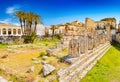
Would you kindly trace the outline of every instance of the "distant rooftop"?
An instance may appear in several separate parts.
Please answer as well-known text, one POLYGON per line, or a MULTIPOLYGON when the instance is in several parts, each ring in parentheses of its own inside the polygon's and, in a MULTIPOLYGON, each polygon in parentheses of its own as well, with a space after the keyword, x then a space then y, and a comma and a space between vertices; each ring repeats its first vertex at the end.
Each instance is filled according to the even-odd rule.
MULTIPOLYGON (((16 26, 16 25, 10 24, 0 23, 0 26, 16 26)), ((17 27, 18 27, 19 26, 17 26, 17 27)))

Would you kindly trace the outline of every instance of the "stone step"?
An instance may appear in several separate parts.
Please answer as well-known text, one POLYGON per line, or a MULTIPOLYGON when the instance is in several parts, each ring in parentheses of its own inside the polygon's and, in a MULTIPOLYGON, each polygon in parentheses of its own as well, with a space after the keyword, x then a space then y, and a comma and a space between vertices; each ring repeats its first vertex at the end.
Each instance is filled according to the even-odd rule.
MULTIPOLYGON (((94 66, 97 61, 97 58, 99 58, 100 55, 96 56, 95 59, 91 60, 91 62, 88 62, 88 65, 87 64, 83 71, 81 72, 82 75, 80 75, 82 79, 82 76, 85 76, 85 73, 84 72, 86 68, 89 68, 85 71, 88 72, 88 70, 91 70, 89 69, 90 68, 90 64, 91 66, 94 66), (96 61, 96 62, 95 62, 96 61), (92 64, 92 65, 91 64, 92 64)), ((108 49, 107 47, 104 51, 101 52, 104 53, 104 51, 108 51, 106 49, 108 49)))
POLYGON ((69 78, 71 77, 71 78, 78 74, 80 74, 78 73, 83 71, 81 70, 85 70, 85 68, 91 64, 97 57, 97 56, 98 55, 94 56, 87 61, 81 66, 78 68, 77 69, 77 70, 72 72, 68 77, 68 79, 66 76, 66 80, 70 79, 68 80, 71 80, 68 82, 74 82, 75 79, 73 77, 73 80, 69 78))
MULTIPOLYGON (((71 71, 68 72, 64 74, 66 75, 62 75, 63 77, 63 78, 70 73, 74 71, 77 67, 75 66, 79 66, 77 65, 82 66, 80 64, 84 64, 85 61, 88 61, 86 59, 90 58, 90 56, 92 57, 94 55, 87 55, 83 60, 78 60, 81 62, 77 62, 78 64, 75 64, 68 69, 66 69, 71 71), (84 62, 83 62, 83 61, 84 61, 84 62)), ((104 46, 103 45, 103 47, 104 47, 104 46)))
POLYGON ((97 58, 98 57, 98 55, 94 55, 97 54, 98 52, 100 53, 100 52, 103 53, 103 51, 105 51, 110 45, 109 43, 106 43, 106 44, 100 46, 97 50, 93 51, 94 52, 88 55, 86 55, 86 57, 83 57, 83 58, 75 63, 76 63, 69 67, 68 69, 66 69, 67 71, 58 79, 61 80, 60 82, 65 82, 68 81, 69 82, 68 80, 70 80, 70 77, 73 77, 76 73, 80 73, 87 66, 89 66, 90 63, 94 60, 95 60, 95 58, 97 58), (99 52, 99 51, 101 51, 99 52))
MULTIPOLYGON (((93 56, 91 54, 89 55, 89 54, 88 55, 84 55, 84 57, 80 58, 79 59, 76 64, 74 63, 75 65, 73 65, 69 67, 70 70, 72 70, 72 69, 70 69, 70 68, 73 68, 74 66, 77 65, 77 63, 79 64, 80 62, 82 62, 85 58, 89 58, 90 56, 93 56), (78 62, 79 61, 79 62, 78 62)), ((95 52, 98 52, 98 50, 93 52, 92 54, 95 54, 95 52)), ((102 48, 104 47, 104 46, 102 48)), ((105 45, 106 46, 106 45, 105 45)))
POLYGON ((87 66, 86 69, 84 69, 80 76, 80 79, 84 77, 87 73, 97 62, 97 60, 98 60, 107 52, 110 47, 109 45, 104 51, 102 54, 103 55, 98 55, 98 57, 96 57, 96 59, 87 66))
MULTIPOLYGON (((81 58, 81 56, 77 62, 76 62, 67 69, 72 70, 73 70, 73 68, 77 67, 75 66, 81 63, 84 63, 82 62, 86 60, 86 59, 91 57, 93 53, 94 55, 96 51, 97 53, 98 51, 99 50, 95 50, 92 54, 87 55, 83 55, 85 56, 81 58)), ((100 49, 106 46, 105 44, 104 46, 100 46, 100 49)), ((66 74, 66 73, 65 72, 65 74, 66 74)))

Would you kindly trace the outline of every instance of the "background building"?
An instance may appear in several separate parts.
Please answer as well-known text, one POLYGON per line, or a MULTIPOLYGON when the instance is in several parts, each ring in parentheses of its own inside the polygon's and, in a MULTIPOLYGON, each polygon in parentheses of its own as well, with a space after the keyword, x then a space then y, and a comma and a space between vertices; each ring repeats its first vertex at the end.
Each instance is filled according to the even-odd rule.
POLYGON ((21 28, 18 26, 13 25, 9 24, 0 24, 0 36, 21 36, 22 35, 21 28))
POLYGON ((45 34, 45 26, 42 24, 38 24, 36 30, 37 35, 40 36, 44 36, 45 34))
MULTIPOLYGON (((0 36, 22 36, 21 27, 19 26, 14 25, 10 24, 5 24, 1 23, 0 26, 0 36)), ((38 24, 36 28, 36 32, 38 36, 42 36, 45 35, 45 28, 43 24, 38 24)))

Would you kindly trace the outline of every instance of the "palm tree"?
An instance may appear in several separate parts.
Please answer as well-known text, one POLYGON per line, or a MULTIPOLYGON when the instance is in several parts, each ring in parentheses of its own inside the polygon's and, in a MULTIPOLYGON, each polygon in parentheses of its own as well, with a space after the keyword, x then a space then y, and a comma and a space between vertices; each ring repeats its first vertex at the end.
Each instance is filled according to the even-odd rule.
POLYGON ((20 10, 20 11, 15 12, 15 16, 19 18, 19 20, 22 32, 23 33, 22 20, 23 22, 23 11, 20 10))
POLYGON ((25 33, 28 34, 30 29, 29 26, 29 14, 30 13, 26 12, 26 17, 25 22, 26 20, 25 29, 25 33))
POLYGON ((57 27, 55 25, 51 25, 51 28, 50 28, 52 31, 52 40, 54 37, 55 33, 55 29, 57 29, 57 27))
POLYGON ((36 27, 39 22, 40 16, 36 14, 34 16, 34 25, 35 23, 34 31, 36 34, 36 27))
POLYGON ((33 22, 32 18, 33 20, 32 15, 34 14, 30 12, 30 13, 27 14, 27 21, 28 23, 27 24, 29 28, 29 34, 31 32, 32 20, 33 22))
POLYGON ((26 30, 26 26, 27 14, 26 12, 23 12, 23 23, 24 29, 23 34, 24 34, 26 30))
POLYGON ((22 32, 22 34, 26 34, 24 33, 29 34, 32 32, 36 32, 36 27, 40 20, 41 23, 40 18, 40 16, 36 14, 32 13, 34 12, 29 12, 17 11, 16 13, 15 11, 15 16, 19 18, 20 23, 22 32), (34 21, 35 26, 33 29, 32 27, 34 21), (22 24, 23 22, 23 26, 22 24))

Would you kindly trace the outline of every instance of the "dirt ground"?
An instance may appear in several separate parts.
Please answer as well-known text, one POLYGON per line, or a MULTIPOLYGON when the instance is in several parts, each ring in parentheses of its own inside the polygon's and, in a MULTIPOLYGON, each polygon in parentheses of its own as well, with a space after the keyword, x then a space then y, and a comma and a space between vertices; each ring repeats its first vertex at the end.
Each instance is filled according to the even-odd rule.
MULTIPOLYGON (((39 79, 45 80, 45 77, 43 77, 42 68, 43 64, 42 63, 43 59, 39 56, 40 54, 40 52, 45 52, 45 50, 49 48, 49 46, 45 46, 35 47, 31 46, 33 47, 20 47, 18 48, 10 47, 2 49, 0 49, 0 68, 4 70, 9 74, 10 74, 20 77, 18 76, 22 77, 20 76, 25 77, 31 75, 32 75, 32 78, 35 78, 39 76, 38 80, 39 79), (30 73, 27 73, 29 67, 31 67, 32 66, 36 67, 35 68, 34 72, 30 73), (33 63, 35 62, 31 59, 35 58, 41 62, 39 64, 33 63), (8 56, 4 58, 3 56, 8 56)), ((56 71, 51 75, 46 77, 48 79, 50 79, 57 76, 56 75, 57 70, 61 69, 59 68, 67 67, 68 65, 59 61, 61 60, 53 56, 49 56, 51 57, 48 57, 47 62, 48 60, 50 64, 56 67, 56 71)), ((63 50, 63 51, 58 52, 58 54, 62 54, 66 55, 67 54, 67 50, 63 50)), ((10 77, 6 77, 8 76, 0 75, 2 76, 9 80, 10 80, 10 77)), ((15 82, 17 82, 16 80, 15 82)))

